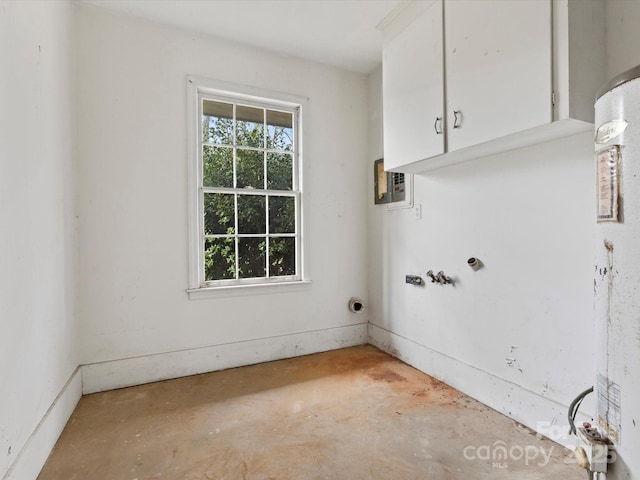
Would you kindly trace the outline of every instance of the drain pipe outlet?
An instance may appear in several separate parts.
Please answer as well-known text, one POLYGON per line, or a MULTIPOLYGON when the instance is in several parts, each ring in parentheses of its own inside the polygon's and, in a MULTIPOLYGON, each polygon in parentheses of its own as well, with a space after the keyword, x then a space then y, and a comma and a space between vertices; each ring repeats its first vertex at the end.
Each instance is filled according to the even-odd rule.
POLYGON ((481 261, 477 258, 475 257, 471 257, 467 260, 467 264, 475 271, 479 270, 483 265, 481 261))
POLYGON ((364 305, 362 301, 358 298, 352 297, 349 301, 348 307, 350 312, 354 313, 358 313, 362 311, 364 309, 364 305))

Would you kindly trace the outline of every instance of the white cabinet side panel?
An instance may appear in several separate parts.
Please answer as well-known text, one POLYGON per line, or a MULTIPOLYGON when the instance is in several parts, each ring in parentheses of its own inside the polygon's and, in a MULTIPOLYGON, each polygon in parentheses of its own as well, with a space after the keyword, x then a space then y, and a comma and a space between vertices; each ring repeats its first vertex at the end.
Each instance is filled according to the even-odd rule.
POLYGON ((442 30, 442 2, 439 1, 422 13, 401 32, 393 38, 385 40, 383 55, 383 91, 385 168, 390 169, 402 165, 443 153, 444 143, 444 133, 437 134, 436 129, 444 130, 442 121, 436 126, 437 118, 443 117, 442 30))

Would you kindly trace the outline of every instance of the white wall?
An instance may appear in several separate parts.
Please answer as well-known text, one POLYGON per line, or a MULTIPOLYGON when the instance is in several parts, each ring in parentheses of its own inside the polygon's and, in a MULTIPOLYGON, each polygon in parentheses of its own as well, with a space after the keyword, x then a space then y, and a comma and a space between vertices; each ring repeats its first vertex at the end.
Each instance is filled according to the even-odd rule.
MULTIPOLYGON (((592 384, 594 367, 590 349, 593 344, 592 293, 593 286, 594 186, 591 134, 586 134, 437 170, 414 178, 415 203, 422 206, 422 220, 416 220, 412 209, 390 211, 369 201, 370 230, 377 240, 371 242, 371 256, 378 262, 371 267, 370 314, 372 342, 521 422, 534 427, 540 422, 566 423, 566 407, 577 394, 592 384), (404 274, 417 274, 426 279, 426 270, 442 271, 455 278, 455 287, 428 283, 422 288, 404 284, 404 274), (486 266, 475 273, 467 265, 468 257, 478 257, 486 266)), ((379 115, 370 111, 371 131, 370 160, 382 156, 375 132, 379 115)), ((374 103, 380 94, 380 76, 378 71, 370 77, 370 101, 374 103)))
POLYGON ((401 211, 389 211, 386 205, 374 205, 374 184, 373 163, 378 159, 383 158, 383 133, 382 77, 382 68, 380 67, 368 76, 368 111, 369 141, 368 157, 369 171, 367 176, 368 194, 366 201, 368 215, 369 249, 367 255, 369 259, 368 266, 368 290, 370 301, 368 312, 369 323, 381 324, 388 313, 388 303, 385 299, 385 293, 388 289, 388 259, 393 250, 386 244, 385 217, 395 213, 402 215, 401 211))
POLYGON ((75 308, 76 254, 72 152, 72 118, 71 7, 69 2, 2 2, 0 6, 0 56, 2 67, 0 78, 0 215, 3 227, 0 243, 0 362, 0 478, 5 478, 9 467, 17 479, 35 477, 80 395, 79 382, 70 382, 73 387, 65 389, 78 365, 76 338, 77 329, 75 308))
POLYGON ((350 296, 359 296, 366 302, 366 179, 365 162, 367 150, 367 90, 365 77, 82 5, 77 7, 76 45, 78 70, 77 89, 79 208, 81 345, 83 365, 111 361, 103 368, 86 367, 82 375, 105 377, 91 380, 91 390, 194 372, 189 367, 174 369, 175 355, 195 349, 206 353, 197 370, 208 370, 265 359, 264 355, 250 355, 254 347, 272 358, 366 342, 366 315, 348 313, 347 304, 350 296), (293 292, 189 301, 185 292, 188 285, 186 80, 187 74, 307 97, 308 107, 304 114, 304 160, 308 168, 305 180, 309 201, 305 208, 309 221, 311 287, 293 292), (132 377, 125 371, 134 364, 119 360, 156 354, 132 377), (290 337, 300 332, 327 332, 321 339, 290 337))

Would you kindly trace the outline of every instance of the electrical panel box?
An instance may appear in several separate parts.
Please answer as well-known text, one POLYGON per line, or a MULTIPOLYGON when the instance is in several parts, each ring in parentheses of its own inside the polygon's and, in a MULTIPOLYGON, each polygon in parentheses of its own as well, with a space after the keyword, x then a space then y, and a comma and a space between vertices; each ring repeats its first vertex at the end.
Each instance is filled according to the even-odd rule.
POLYGON ((406 195, 405 174, 397 172, 389 172, 385 171, 383 158, 374 162, 374 187, 375 191, 374 204, 385 204, 405 201, 406 195))

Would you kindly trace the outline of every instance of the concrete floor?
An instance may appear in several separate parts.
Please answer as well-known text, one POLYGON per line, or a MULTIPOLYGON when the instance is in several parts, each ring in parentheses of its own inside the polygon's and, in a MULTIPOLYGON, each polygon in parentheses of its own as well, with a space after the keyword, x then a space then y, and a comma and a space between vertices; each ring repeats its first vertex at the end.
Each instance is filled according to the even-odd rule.
POLYGON ((571 452, 519 425, 504 416, 373 347, 362 346, 83 396, 38 479, 42 480, 254 479, 385 479, 470 479, 584 479, 585 472, 573 463, 571 452), (506 452, 502 459, 495 455, 506 452))

